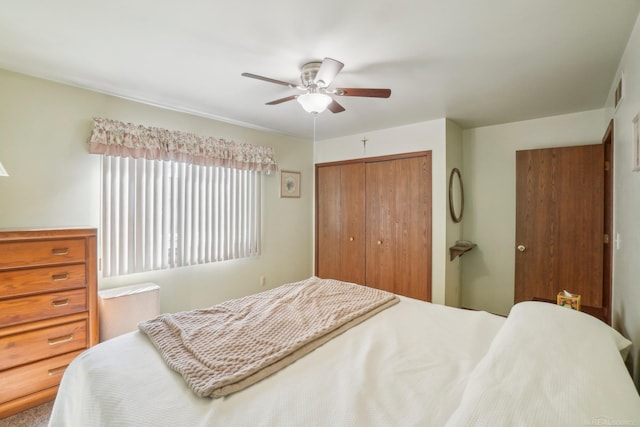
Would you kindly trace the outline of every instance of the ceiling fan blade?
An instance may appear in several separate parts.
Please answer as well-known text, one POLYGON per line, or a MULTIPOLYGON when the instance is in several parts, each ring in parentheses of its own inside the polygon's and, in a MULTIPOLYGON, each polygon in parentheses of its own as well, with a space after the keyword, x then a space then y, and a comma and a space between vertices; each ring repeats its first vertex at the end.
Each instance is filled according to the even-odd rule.
POLYGON ((256 79, 261 80, 268 82, 286 86, 292 88, 297 88, 297 86, 291 83, 286 82, 266 77, 250 73, 242 73, 242 76, 256 79))
POLYGON ((333 113, 339 113, 346 110, 345 109, 345 108, 337 102, 334 99, 328 106, 327 108, 333 113))
POLYGON ((331 83, 335 77, 341 70, 345 66, 342 62, 326 57, 323 61, 315 77, 314 82, 324 87, 328 87, 331 83))
POLYGON ((334 92, 335 95, 344 96, 372 97, 385 98, 389 98, 391 94, 391 89, 383 89, 361 88, 337 88, 334 92))
POLYGON ((296 99, 298 95, 294 95, 290 96, 272 101, 271 102, 267 102, 266 105, 275 105, 292 100, 296 99))

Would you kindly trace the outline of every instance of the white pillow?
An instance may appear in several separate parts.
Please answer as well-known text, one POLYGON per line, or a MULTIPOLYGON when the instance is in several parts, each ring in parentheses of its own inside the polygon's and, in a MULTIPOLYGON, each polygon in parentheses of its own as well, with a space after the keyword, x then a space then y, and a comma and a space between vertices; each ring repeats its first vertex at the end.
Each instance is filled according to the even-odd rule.
POLYGON ((617 347, 621 355, 623 360, 626 360, 631 348, 632 342, 626 338, 620 333, 616 330, 610 327, 609 328, 610 332, 614 337, 617 347))
POLYGON ((573 333, 580 334, 588 334, 592 328, 605 328, 614 341, 623 360, 626 360, 629 353, 632 342, 626 338, 619 332, 597 318, 588 314, 568 308, 545 302, 533 301, 526 301, 518 304, 527 304, 527 311, 543 311, 545 316, 550 316, 558 318, 565 316, 567 311, 571 311, 578 316, 583 316, 584 320, 580 321, 578 325, 581 330, 574 330, 573 333))

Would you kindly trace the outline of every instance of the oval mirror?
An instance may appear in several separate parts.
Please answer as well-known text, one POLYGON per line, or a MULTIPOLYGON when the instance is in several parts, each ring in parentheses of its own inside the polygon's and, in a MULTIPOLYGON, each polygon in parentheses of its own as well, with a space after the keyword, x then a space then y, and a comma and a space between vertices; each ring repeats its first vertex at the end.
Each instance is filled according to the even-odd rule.
POLYGON ((454 222, 459 223, 462 219, 464 207, 464 195, 463 184, 461 174, 459 168, 454 168, 451 172, 449 179, 449 208, 451 217, 454 222))

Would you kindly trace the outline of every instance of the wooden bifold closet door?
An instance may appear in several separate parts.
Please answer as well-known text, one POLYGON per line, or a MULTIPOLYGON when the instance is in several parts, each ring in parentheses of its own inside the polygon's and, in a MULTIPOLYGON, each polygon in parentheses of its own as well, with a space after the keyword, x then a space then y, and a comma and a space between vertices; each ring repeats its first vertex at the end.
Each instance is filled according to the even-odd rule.
POLYGON ((364 163, 318 167, 316 171, 317 186, 316 199, 316 273, 318 277, 335 279, 355 283, 364 284, 365 278, 365 253, 364 246, 365 224, 363 220, 365 209, 365 184, 364 163))
POLYGON ((431 297, 431 152, 423 152, 405 155, 317 165, 316 170, 316 273, 319 277, 330 278, 358 283, 415 298, 429 301, 431 297))

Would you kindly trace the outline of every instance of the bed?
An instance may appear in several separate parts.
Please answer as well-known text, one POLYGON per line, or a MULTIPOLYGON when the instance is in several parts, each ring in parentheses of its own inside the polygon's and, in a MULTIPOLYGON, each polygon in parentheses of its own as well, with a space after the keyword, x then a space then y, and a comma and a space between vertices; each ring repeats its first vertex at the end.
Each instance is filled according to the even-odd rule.
POLYGON ((396 303, 380 310, 275 372, 241 390, 218 398, 198 397, 181 374, 171 369, 149 335, 140 331, 129 333, 97 345, 77 357, 66 370, 52 412, 50 426, 440 426, 539 426, 640 425, 640 398, 622 360, 631 343, 604 323, 583 313, 541 302, 518 303, 506 318, 479 311, 463 310, 396 296, 396 303))

